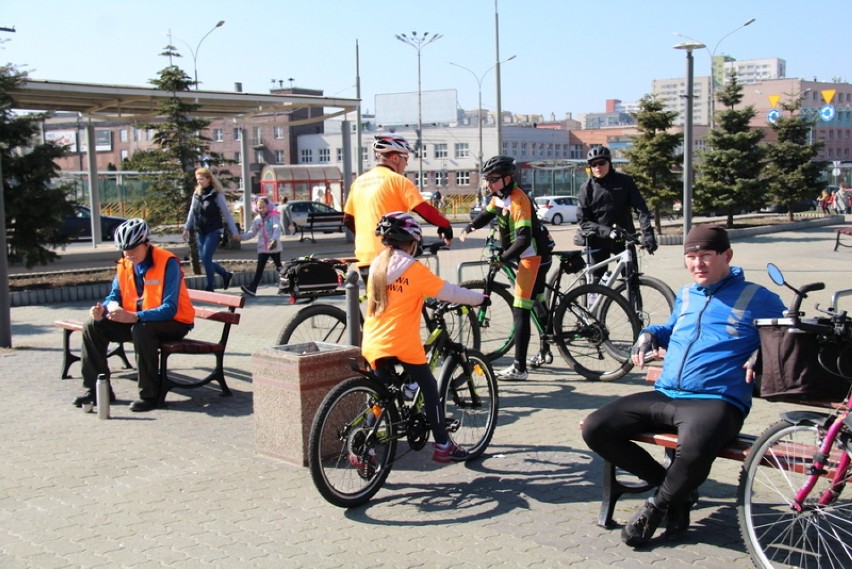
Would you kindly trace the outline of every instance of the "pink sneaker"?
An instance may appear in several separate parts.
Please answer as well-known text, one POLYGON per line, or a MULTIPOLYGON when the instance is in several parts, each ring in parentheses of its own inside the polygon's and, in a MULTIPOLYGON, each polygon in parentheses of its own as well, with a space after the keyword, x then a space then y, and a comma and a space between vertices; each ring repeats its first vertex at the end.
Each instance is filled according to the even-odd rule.
POLYGON ((466 461, 470 456, 468 451, 458 446, 451 441, 445 445, 433 444, 434 450, 432 458, 433 461, 441 463, 460 462, 466 461))

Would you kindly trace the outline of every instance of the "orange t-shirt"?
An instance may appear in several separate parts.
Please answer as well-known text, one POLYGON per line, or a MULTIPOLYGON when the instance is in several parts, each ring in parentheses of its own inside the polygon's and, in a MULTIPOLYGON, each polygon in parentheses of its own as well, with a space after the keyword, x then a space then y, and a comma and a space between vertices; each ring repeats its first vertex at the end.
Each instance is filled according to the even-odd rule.
POLYGON ((369 266, 373 260, 384 248, 379 237, 375 235, 376 226, 383 215, 395 211, 409 212, 425 201, 415 185, 406 177, 385 166, 378 166, 357 178, 352 184, 343 211, 355 219, 355 256, 359 262, 359 266, 369 266))
POLYGON ((445 282, 423 264, 415 261, 393 282, 388 284, 388 303, 384 312, 377 317, 367 317, 364 323, 362 342, 362 354, 373 367, 378 359, 385 357, 397 357, 400 361, 413 364, 426 364, 425 353, 420 335, 421 312, 425 297, 435 297, 445 282))

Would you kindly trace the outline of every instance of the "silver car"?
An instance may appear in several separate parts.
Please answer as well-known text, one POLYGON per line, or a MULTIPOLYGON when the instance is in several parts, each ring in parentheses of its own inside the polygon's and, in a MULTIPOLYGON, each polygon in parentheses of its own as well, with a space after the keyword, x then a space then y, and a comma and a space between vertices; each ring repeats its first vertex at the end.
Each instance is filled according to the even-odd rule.
POLYGON ((343 213, 323 203, 314 201, 302 200, 288 201, 287 207, 289 211, 291 221, 298 231, 300 227, 306 229, 309 227, 308 220, 308 214, 313 213, 324 214, 329 219, 318 219, 313 224, 313 229, 327 233, 335 231, 343 231, 344 227, 342 221, 343 213))
POLYGON ((577 215, 578 201, 576 197, 572 196, 544 196, 535 198, 536 212, 539 219, 545 222, 555 225, 559 225, 564 222, 577 223, 577 215))

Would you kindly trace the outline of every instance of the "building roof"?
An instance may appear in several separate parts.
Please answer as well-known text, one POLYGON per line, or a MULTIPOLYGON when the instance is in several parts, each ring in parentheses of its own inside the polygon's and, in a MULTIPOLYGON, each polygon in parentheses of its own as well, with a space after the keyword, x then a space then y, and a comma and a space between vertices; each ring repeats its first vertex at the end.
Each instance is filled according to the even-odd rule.
POLYGON ((10 92, 17 110, 44 111, 64 111, 77 112, 94 119, 114 119, 118 117, 142 119, 157 116, 157 102, 174 96, 188 102, 200 105, 197 115, 208 117, 247 116, 264 113, 289 112, 304 108, 328 108, 333 110, 317 117, 290 122, 290 126, 322 121, 357 109, 359 100, 307 95, 258 94, 253 93, 204 91, 184 91, 173 93, 152 88, 99 84, 61 82, 46 80, 26 80, 10 92))

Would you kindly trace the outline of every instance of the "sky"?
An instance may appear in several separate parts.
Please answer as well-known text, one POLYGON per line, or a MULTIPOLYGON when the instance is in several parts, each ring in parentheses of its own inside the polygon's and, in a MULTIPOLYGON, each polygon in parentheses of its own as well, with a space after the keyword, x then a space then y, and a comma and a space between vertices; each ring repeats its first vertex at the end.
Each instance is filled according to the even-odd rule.
POLYGON ((496 109, 496 56, 495 19, 499 19, 499 60, 515 58, 501 65, 502 110, 561 119, 568 113, 604 112, 607 98, 632 102, 651 92, 653 80, 685 76, 685 52, 672 48, 683 40, 675 31, 705 43, 707 48, 695 52, 695 76, 709 75, 711 50, 740 60, 777 57, 787 61, 787 76, 826 81, 852 79, 852 64, 844 30, 833 25, 833 17, 800 0, 751 1, 713 0, 606 0, 421 0, 393 2, 370 0, 203 0, 73 0, 1 0, 0 28, 15 28, 15 33, 0 32, 0 63, 12 63, 34 79, 146 86, 169 61, 159 54, 170 41, 185 56, 176 62, 191 76, 196 68, 202 89, 232 91, 238 81, 246 92, 267 93, 274 84, 319 89, 331 97, 356 98, 356 77, 360 76, 362 110, 375 111, 375 94, 417 92, 417 51, 394 38, 398 33, 441 34, 439 39, 421 49, 421 83, 423 91, 457 89, 460 108, 476 109, 481 78, 483 108, 496 109), (727 35, 752 17, 752 24, 727 35))

